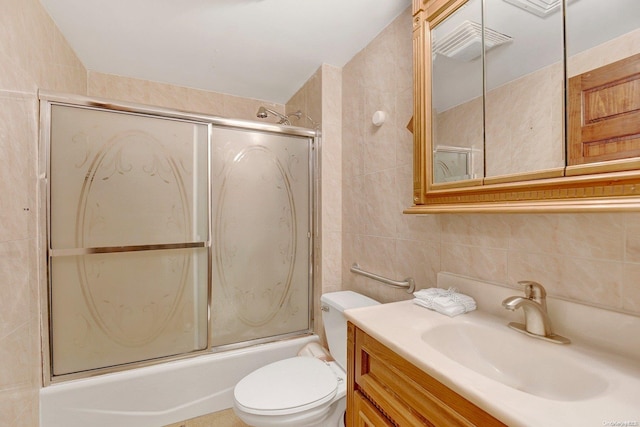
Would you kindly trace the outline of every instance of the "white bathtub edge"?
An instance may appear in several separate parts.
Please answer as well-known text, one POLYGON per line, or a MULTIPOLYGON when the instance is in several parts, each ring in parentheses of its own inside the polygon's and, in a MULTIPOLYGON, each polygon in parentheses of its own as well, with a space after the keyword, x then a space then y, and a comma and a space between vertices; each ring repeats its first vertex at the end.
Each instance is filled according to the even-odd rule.
POLYGON ((136 369, 51 385, 40 390, 40 427, 114 427, 158 427, 230 408, 233 404, 233 388, 238 381, 252 371, 271 362, 294 356, 305 344, 319 340, 317 335, 308 336, 219 353, 213 353, 136 369))

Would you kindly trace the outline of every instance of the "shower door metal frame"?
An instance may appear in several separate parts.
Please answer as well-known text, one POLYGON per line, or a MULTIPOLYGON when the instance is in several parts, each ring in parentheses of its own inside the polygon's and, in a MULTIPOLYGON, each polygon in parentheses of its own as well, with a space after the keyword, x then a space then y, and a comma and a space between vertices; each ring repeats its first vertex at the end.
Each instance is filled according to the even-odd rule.
POLYGON ((296 337, 313 333, 313 312, 315 245, 315 238, 318 232, 317 196, 319 192, 319 164, 320 132, 316 130, 193 113, 166 108, 93 97, 65 94, 39 90, 38 95, 40 102, 40 127, 38 149, 38 193, 39 205, 38 212, 39 244, 38 255, 38 277, 40 293, 43 367, 43 386, 70 380, 84 378, 198 356, 204 354, 296 337), (180 244, 141 245, 124 248, 116 247, 53 250, 51 246, 50 209, 50 149, 51 109, 53 105, 108 111, 188 122, 207 126, 207 159, 208 233, 207 242, 192 242, 180 244), (212 241, 213 225, 211 195, 212 191, 211 176, 212 126, 263 132, 307 138, 309 142, 309 245, 308 258, 309 262, 308 283, 309 306, 307 330, 217 347, 212 346, 211 312, 212 306, 212 241), (185 248, 206 248, 208 253, 207 320, 207 348, 177 355, 161 357, 62 375, 53 375, 51 320, 51 257, 55 255, 77 255, 185 248))

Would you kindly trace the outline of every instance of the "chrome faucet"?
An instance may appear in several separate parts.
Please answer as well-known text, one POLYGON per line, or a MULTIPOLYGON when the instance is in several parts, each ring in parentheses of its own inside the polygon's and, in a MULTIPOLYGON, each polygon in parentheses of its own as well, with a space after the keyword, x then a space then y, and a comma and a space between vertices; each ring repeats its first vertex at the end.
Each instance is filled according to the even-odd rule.
POLYGON ((542 285, 536 282, 530 281, 521 281, 517 283, 524 286, 525 297, 517 296, 507 297, 502 303, 503 307, 512 311, 522 308, 524 312, 524 324, 513 322, 508 324, 509 327, 530 336, 550 341, 555 343, 566 344, 570 343, 570 339, 554 334, 552 331, 551 321, 547 313, 546 298, 546 291, 542 285))

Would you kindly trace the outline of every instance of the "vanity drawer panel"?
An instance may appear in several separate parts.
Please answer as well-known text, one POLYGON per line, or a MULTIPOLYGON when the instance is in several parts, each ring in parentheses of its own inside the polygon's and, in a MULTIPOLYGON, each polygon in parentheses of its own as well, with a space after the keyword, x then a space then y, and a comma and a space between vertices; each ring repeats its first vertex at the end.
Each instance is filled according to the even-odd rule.
POLYGON ((354 409, 356 420, 355 427, 394 427, 394 424, 391 423, 384 414, 377 409, 370 401, 359 392, 355 392, 354 399, 354 409))
MULTIPOLYGON (((378 381, 374 375, 368 373, 363 375, 359 381, 357 381, 358 387, 370 400, 376 403, 379 407, 384 408, 384 413, 392 420, 394 425, 415 427, 430 426, 435 425, 409 405, 396 393, 396 389, 390 389, 382 382, 378 381)), ((396 387, 403 387, 397 383, 396 387)), ((405 391, 411 393, 410 389, 405 391)))
POLYGON ((388 416, 402 426, 422 426, 426 425, 445 426, 505 426, 502 423, 412 364, 358 328, 354 328, 355 336, 354 366, 355 380, 354 388, 360 390, 386 412, 388 416))

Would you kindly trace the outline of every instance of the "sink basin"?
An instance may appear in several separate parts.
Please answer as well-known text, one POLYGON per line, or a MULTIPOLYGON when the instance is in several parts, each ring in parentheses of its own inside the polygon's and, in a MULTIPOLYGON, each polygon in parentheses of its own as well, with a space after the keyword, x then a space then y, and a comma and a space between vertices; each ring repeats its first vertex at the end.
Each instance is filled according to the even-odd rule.
POLYGON ((421 335, 421 339, 429 346, 446 357, 475 372, 518 390, 540 397, 553 400, 568 401, 582 400, 594 397, 604 392, 608 386, 608 382, 588 367, 589 361, 572 351, 567 347, 516 334, 504 325, 493 324, 489 325, 464 322, 440 325, 428 330, 421 335))

